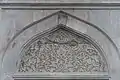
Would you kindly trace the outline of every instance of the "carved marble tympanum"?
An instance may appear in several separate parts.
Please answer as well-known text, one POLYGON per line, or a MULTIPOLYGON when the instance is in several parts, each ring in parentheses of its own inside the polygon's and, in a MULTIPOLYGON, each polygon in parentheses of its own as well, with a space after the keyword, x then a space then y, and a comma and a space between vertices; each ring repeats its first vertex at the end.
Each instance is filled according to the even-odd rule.
POLYGON ((62 73, 69 72, 104 72, 107 70, 106 67, 106 63, 101 55, 102 54, 99 49, 95 47, 93 42, 91 42, 91 40, 86 39, 85 34, 84 36, 80 36, 83 34, 79 33, 79 34, 73 31, 66 28, 67 29, 63 29, 66 27, 60 27, 56 29, 54 29, 49 31, 44 34, 37 36, 26 44, 24 49, 21 52, 22 56, 20 61, 19 64, 18 72, 64 72, 62 73))

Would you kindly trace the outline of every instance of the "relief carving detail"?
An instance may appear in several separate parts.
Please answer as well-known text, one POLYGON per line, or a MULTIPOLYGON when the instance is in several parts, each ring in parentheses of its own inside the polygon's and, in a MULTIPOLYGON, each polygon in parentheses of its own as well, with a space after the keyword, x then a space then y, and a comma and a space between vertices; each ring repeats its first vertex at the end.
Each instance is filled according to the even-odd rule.
POLYGON ((39 38, 32 42, 26 49, 21 52, 23 54, 19 65, 18 72, 64 72, 62 73, 69 72, 105 72, 106 70, 106 64, 103 59, 100 52, 95 48, 93 44, 92 44, 87 40, 81 37, 63 29, 59 29, 55 31, 54 31, 39 38))

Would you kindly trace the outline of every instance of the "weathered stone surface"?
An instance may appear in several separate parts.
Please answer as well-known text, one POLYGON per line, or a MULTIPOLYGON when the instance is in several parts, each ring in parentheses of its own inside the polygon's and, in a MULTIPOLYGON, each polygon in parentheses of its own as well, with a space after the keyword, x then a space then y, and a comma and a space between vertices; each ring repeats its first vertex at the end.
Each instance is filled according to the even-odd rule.
MULTIPOLYGON (((0 51, 0 61, 2 58, 2 51, 5 46, 14 35, 23 28, 27 25, 33 22, 34 21, 38 20, 53 13, 57 11, 51 10, 46 10, 48 11, 42 10, 30 10, 32 11, 26 10, 4 10, 0 11, 0 51)), ((120 11, 118 10, 64 10, 67 12, 78 17, 79 18, 83 19, 96 25, 106 33, 115 43, 119 49, 120 51, 120 14, 119 16, 120 11)), ((119 74, 120 70, 120 67, 118 63, 120 63, 118 56, 114 50, 112 49, 115 47, 112 47, 111 43, 107 42, 107 39, 104 37, 101 38, 100 34, 99 36, 97 29, 96 31, 91 29, 91 27, 87 28, 86 25, 84 25, 80 23, 80 28, 78 22, 73 19, 70 20, 67 20, 70 22, 66 25, 69 25, 70 27, 75 29, 81 32, 91 35, 91 37, 96 38, 96 39, 103 49, 107 52, 107 56, 109 61, 108 62, 113 65, 111 66, 110 67, 110 74, 112 78, 109 80, 120 80, 119 74), (98 41, 99 40, 101 41, 98 41)), ((24 32, 24 36, 23 34, 21 39, 20 37, 21 42, 22 40, 24 41, 32 36, 29 35, 35 34, 36 29, 38 29, 42 31, 47 30, 45 29, 49 28, 49 25, 54 24, 50 22, 46 22, 49 23, 44 25, 44 22, 41 26, 41 24, 34 25, 37 26, 38 26, 38 28, 34 28, 34 26, 29 33, 24 32), (40 25, 41 27, 41 28, 39 27, 40 25)), ((26 0, 18 0, 20 1, 12 0, 3 0, 3 2, 52 2, 59 2, 64 3, 62 2, 67 2, 69 1, 67 0, 61 0, 57 1, 53 0, 52 1, 44 0, 45 1, 33 0, 30 1, 26 0)), ((90 1, 86 0, 81 1, 84 2, 100 2, 100 0, 99 1, 93 0, 90 1)), ((15 44, 13 44, 13 48, 16 47, 17 43, 20 43, 19 39, 18 42, 16 39, 15 44)), ((5 63, 6 67, 13 67, 10 65, 5 63)), ((79 2, 79 0, 74 0, 74 2, 79 2)), ((73 2, 73 0, 71 0, 68 2, 73 2)), ((13 62, 15 58, 13 56, 13 62)), ((10 56, 11 54, 10 54, 6 56, 10 56)), ((113 1, 111 0, 107 0, 108 1, 113 1)), ((101 0, 104 2, 105 0, 101 0)), ((15 53, 14 56, 16 56, 15 53)), ((17 48, 16 51, 17 53, 17 48)), ((12 59, 7 59, 10 60, 12 59)), ((10 52, 12 53, 12 51, 10 52)), ((4 75, 5 77, 5 74, 4 75)))
MULTIPOLYGON (((39 39, 34 40, 36 41, 31 40, 30 43, 26 44, 25 48, 21 53, 22 57, 18 67, 18 72, 55 72, 60 72, 64 73, 69 72, 106 72, 107 70, 107 64, 104 62, 106 62, 102 56, 100 55, 104 53, 98 52, 101 50, 96 48, 98 47, 93 46, 96 45, 93 41, 91 44, 91 42, 85 39, 86 38, 85 36, 83 37, 78 34, 77 35, 73 34, 74 31, 70 30, 66 28, 69 31, 64 30, 63 26, 61 24, 57 30, 55 30, 56 28, 49 32, 51 33, 47 34, 44 34, 44 37, 43 35, 35 37, 39 39), (30 44, 32 45, 27 45, 30 44), (70 33, 71 31, 72 33, 70 33), (53 31, 54 30, 56 31, 53 31)), ((91 40, 90 37, 89 40, 91 40)))

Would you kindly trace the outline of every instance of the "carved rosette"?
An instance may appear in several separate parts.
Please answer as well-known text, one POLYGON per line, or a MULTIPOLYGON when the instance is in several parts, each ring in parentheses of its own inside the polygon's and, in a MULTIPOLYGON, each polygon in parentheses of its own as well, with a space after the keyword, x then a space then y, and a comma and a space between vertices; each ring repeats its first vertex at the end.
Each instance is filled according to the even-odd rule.
POLYGON ((35 40, 31 42, 31 44, 21 52, 22 56, 22 57, 19 64, 18 72, 64 72, 62 73, 69 72, 106 72, 106 63, 101 55, 100 51, 89 41, 82 37, 72 33, 63 29, 58 29, 58 30, 48 33, 50 34, 45 34, 35 40))

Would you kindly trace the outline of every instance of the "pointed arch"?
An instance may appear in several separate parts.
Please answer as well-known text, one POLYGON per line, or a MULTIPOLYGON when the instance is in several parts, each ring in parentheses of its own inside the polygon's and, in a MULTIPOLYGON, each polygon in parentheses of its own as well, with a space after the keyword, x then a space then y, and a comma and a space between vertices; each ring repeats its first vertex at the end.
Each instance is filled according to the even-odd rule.
POLYGON ((54 13, 52 13, 52 14, 45 17, 39 20, 35 21, 34 22, 29 24, 26 26, 13 36, 11 40, 9 41, 4 50, 4 55, 3 53, 2 62, 6 51, 14 39, 18 36, 23 32, 28 29, 34 25, 43 21, 55 15, 57 15, 61 13, 67 15, 80 21, 88 25, 89 25, 94 28, 101 32, 101 33, 107 37, 115 48, 118 54, 120 60, 120 54, 118 53, 120 53, 116 45, 110 37, 101 29, 97 26, 89 22, 79 18, 66 12, 59 10, 61 11, 58 11, 54 13))
POLYGON ((21 54, 21 59, 18 66, 19 67, 18 72, 28 72, 32 70, 32 72, 107 72, 108 70, 107 62, 103 54, 105 54, 104 53, 94 40, 88 36, 82 33, 79 33, 71 28, 68 27, 62 24, 60 24, 56 26, 58 27, 53 28, 50 30, 44 31, 43 33, 39 33, 31 38, 27 43, 25 43, 22 49, 21 54), (44 62, 43 57, 46 57, 45 62, 50 63, 50 64, 43 63, 44 62), (64 68, 61 68, 57 66, 60 65, 64 66, 64 68), (63 64, 59 64, 59 60, 60 61, 62 60, 63 64), (34 58, 35 62, 31 63, 33 60, 34 58), (37 65, 41 65, 41 68, 37 65), (50 59, 53 58, 54 58, 54 60, 50 59), (69 56, 70 54, 72 56, 69 56), (70 64, 72 66, 69 66, 70 64), (54 66, 54 70, 51 69, 53 69, 54 66), (76 59, 79 58, 81 59, 76 59), (70 69, 68 68, 71 67, 70 69), (66 56, 67 54, 68 56, 66 56), (75 64, 76 62, 76 66, 75 64), (44 64, 42 65, 40 64, 44 64), (51 66, 52 68, 50 68, 51 66), (68 49, 65 49, 66 48, 68 49), (40 55, 42 56, 39 56, 40 55), (63 57, 65 58, 62 58, 63 57), (69 59, 71 60, 68 60, 69 59), (32 64, 29 64, 30 63, 32 64), (69 62, 69 65, 68 64, 69 62), (78 64, 80 65, 77 65, 78 64), (85 64, 87 65, 84 65, 85 64), (66 66, 68 67, 65 67, 66 66), (76 67, 78 68, 75 68, 76 67), (39 71, 40 70, 42 71, 39 71))
MULTIPOLYGON (((58 11, 58 12, 56 12, 48 16, 47 16, 26 26, 21 30, 15 36, 13 36, 13 38, 10 41, 6 47, 2 58, 4 58, 5 54, 8 48, 11 44, 19 35, 31 27, 33 27, 35 24, 41 23, 42 21, 45 21, 47 19, 51 18, 52 16, 59 15, 59 14, 64 14, 66 15, 69 16, 81 22, 82 22, 96 29, 101 32, 103 35, 107 37, 112 44, 114 46, 117 52, 117 53, 119 53, 119 51, 118 49, 110 37, 103 31, 100 28, 93 24, 63 11, 58 11)), ((65 26, 65 28, 63 30, 65 30, 67 29, 70 30, 70 32, 74 32, 74 33, 77 33, 77 31, 75 31, 72 29, 72 30, 69 27, 65 26, 65 24, 63 24, 61 25, 60 23, 59 25, 56 26, 65 26), (66 28, 67 27, 67 28, 66 28)), ((87 38, 89 39, 96 44, 96 42, 90 38, 86 36, 85 37, 86 40, 87 40, 87 38)), ((99 51, 99 49, 100 49, 100 51, 102 51, 98 45, 93 45, 95 46, 98 47, 98 51, 99 51)), ((84 34, 81 35, 81 36, 84 36, 84 34)), ((60 28, 60 27, 57 27, 57 28, 60 28)), ((81 33, 78 33, 78 34, 81 34, 81 33)), ((106 63, 108 62, 106 61, 106 63)), ((102 53, 102 52, 99 52, 102 53)), ((63 27, 62 27, 63 28, 63 27)), ((55 29, 55 28, 54 28, 55 29)), ((49 31, 49 30, 48 31, 49 31)), ((69 32, 69 31, 68 31, 69 32)), ((30 39, 31 40, 31 39, 30 39)), ((89 40, 88 40, 89 41, 89 40)), ((29 42, 29 41, 28 41, 29 42)), ((118 54, 119 55, 119 54, 118 54)), ((103 56, 104 57, 104 56, 103 56)), ((2 59, 3 60, 3 59, 2 59)), ((108 76, 108 75, 107 76, 108 76)))

